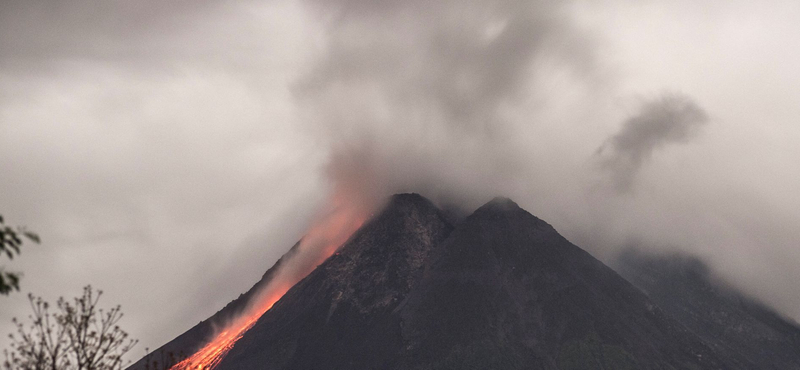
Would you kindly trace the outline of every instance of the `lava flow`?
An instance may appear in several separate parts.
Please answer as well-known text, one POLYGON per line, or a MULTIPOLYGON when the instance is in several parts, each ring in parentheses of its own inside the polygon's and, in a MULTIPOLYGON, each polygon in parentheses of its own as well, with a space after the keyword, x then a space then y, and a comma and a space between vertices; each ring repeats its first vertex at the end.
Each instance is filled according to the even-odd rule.
POLYGON ((334 253, 366 221, 367 209, 343 203, 344 198, 334 195, 332 211, 319 222, 312 226, 300 243, 299 252, 279 268, 275 277, 249 306, 242 315, 228 324, 206 345, 191 356, 171 367, 171 370, 214 369, 242 336, 293 286, 334 253))
POLYGON ((288 290, 288 286, 283 286, 277 290, 262 301, 257 310, 251 310, 230 324, 210 342, 191 356, 170 368, 176 370, 201 369, 212 369, 216 367, 233 346, 244 334, 248 330, 255 324, 257 320, 277 302, 288 290))

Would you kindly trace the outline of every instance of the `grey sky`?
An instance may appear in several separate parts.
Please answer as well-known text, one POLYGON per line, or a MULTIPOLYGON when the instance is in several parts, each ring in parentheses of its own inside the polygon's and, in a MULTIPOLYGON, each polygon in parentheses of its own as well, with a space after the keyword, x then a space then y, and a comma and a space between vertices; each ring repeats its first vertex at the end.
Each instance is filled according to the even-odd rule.
MULTIPOLYGON (((136 355, 175 336, 247 289, 308 227, 336 180, 375 198, 395 191, 418 191, 437 200, 473 207, 497 195, 508 196, 599 257, 609 259, 619 247, 635 243, 654 250, 688 250, 707 260, 722 277, 800 319, 800 230, 800 166, 800 69, 800 5, 790 1, 670 2, 425 1, 396 2, 355 0, 293 2, 279 0, 259 2, 79 2, 9 1, 0 5, 0 211, 10 224, 25 224, 42 235, 43 245, 29 247, 8 267, 24 271, 23 290, 50 297, 78 294, 88 282, 106 291, 106 304, 122 303, 131 334, 144 340, 136 355), (709 118, 696 134, 652 151, 632 173, 631 192, 619 193, 596 162, 595 151, 609 138, 626 136, 626 123, 646 112, 641 103, 656 100, 666 91, 688 97, 709 118)), ((1 299, 0 332, 10 331, 10 318, 28 313, 24 293, 1 299)))

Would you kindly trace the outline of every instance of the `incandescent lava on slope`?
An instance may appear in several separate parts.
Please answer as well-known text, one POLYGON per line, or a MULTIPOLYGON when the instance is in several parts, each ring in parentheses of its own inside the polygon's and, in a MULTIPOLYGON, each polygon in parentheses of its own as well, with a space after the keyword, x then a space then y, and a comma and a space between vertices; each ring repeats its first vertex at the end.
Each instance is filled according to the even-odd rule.
POLYGON ((347 194, 340 191, 336 193, 332 199, 331 209, 321 220, 311 227, 299 244, 298 249, 277 271, 273 279, 248 304, 242 314, 230 321, 206 344, 192 355, 171 367, 172 370, 204 369, 214 369, 243 335, 294 285, 334 253, 366 221, 369 208, 348 200, 347 194))

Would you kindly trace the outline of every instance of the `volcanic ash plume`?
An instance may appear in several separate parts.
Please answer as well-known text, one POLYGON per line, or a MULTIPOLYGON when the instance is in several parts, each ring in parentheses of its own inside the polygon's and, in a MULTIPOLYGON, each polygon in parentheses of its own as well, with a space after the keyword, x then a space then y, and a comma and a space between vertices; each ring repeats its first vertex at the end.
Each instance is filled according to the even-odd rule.
POLYGON ((601 166, 609 173, 616 189, 621 192, 630 191, 633 185, 636 175, 643 166, 652 156, 655 151, 671 144, 678 144, 687 142, 697 135, 700 127, 707 123, 708 115, 701 107, 690 98, 682 94, 668 94, 657 99, 645 102, 638 113, 626 120, 620 132, 608 139, 598 150, 596 155, 601 156, 601 166))

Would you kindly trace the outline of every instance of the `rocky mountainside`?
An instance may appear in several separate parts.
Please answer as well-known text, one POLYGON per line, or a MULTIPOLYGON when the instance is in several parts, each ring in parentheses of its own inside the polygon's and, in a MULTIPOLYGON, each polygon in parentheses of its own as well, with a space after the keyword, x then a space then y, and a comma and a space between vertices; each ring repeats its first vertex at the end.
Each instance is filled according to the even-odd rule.
POLYGON ((246 308, 248 301, 272 280, 280 266, 298 251, 299 241, 272 266, 252 288, 229 303, 222 309, 207 319, 200 322, 174 339, 140 359, 127 368, 130 370, 153 370, 168 369, 184 358, 188 357, 205 344, 208 339, 215 333, 215 329, 241 313, 246 308))
POLYGON ((606 266, 562 237, 549 225, 505 199, 496 199, 478 210, 458 225, 443 244, 433 252, 419 286, 399 311, 404 323, 403 338, 406 346, 399 356, 403 364, 397 368, 441 369, 691 369, 722 369, 723 363, 702 343, 682 326, 664 314, 640 292, 606 266))
MULTIPOLYGON (((761 366, 760 360, 742 360, 721 349, 712 332, 696 330, 697 323, 660 307, 660 296, 647 289, 647 295, 599 261, 558 234, 551 226, 506 199, 494 199, 464 219, 454 221, 430 202, 417 194, 396 194, 382 212, 359 229, 341 249, 293 287, 240 338, 219 365, 219 369, 657 369, 749 369, 794 368, 761 366)), ((190 353, 201 346, 210 324, 242 307, 246 294, 219 313, 163 347, 171 351, 190 353)), ((269 271, 258 285, 267 283, 270 277, 269 271)))
POLYGON ((765 305, 736 291, 713 279, 707 266, 695 258, 680 255, 650 256, 630 251, 621 256, 614 266, 619 273, 647 294, 658 306, 681 322, 697 335, 716 352, 741 368, 754 369, 800 369, 800 325, 783 317, 765 305))

